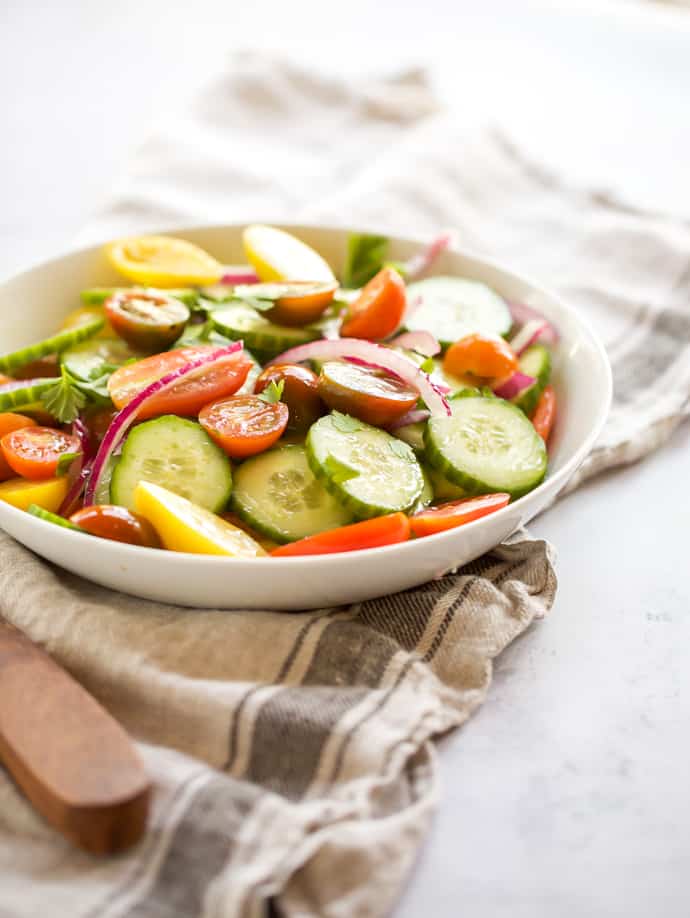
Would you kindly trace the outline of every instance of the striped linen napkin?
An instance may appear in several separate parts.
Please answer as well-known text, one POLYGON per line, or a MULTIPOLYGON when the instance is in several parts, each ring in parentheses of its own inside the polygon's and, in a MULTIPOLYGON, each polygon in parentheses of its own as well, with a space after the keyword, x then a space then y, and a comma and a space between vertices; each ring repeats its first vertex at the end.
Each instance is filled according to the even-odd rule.
MULTIPOLYGON (((426 832, 437 795, 432 737, 462 723, 486 697, 493 658, 552 606, 556 585, 549 546, 522 533, 457 573, 401 594, 345 608, 298 614, 185 610, 118 595, 48 566, 0 533, 0 612, 62 662, 135 736, 156 786, 151 828, 139 848, 117 859, 97 860, 72 849, 43 824, 7 778, 0 775, 0 915, 154 918, 261 916, 379 916, 389 912, 426 832)), ((573 189, 526 161, 507 141, 491 131, 468 135, 437 107, 421 72, 356 85, 324 78, 266 55, 243 55, 181 115, 141 150, 127 179, 81 241, 89 241, 167 225, 285 218, 383 227, 414 236, 454 225, 465 245, 506 259, 557 288, 591 317, 610 345, 617 393, 610 422, 579 478, 637 458, 660 444, 687 411, 690 359, 687 347, 690 233, 686 227, 632 211, 604 197, 573 189)))

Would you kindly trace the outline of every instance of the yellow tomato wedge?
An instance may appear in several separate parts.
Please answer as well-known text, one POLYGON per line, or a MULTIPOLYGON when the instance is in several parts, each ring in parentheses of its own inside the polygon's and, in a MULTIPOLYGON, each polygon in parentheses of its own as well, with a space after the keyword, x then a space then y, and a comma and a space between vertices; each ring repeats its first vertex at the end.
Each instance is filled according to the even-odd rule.
POLYGON ((204 285, 217 283, 224 272, 223 266, 203 249, 185 240, 166 236, 142 236, 115 241, 105 246, 105 252, 112 265, 126 277, 137 284, 161 288, 171 288, 188 285, 204 285))
POLYGON ((0 483, 0 499, 22 510, 27 510, 31 504, 35 504, 47 511, 57 513, 68 491, 68 480, 66 476, 42 480, 29 480, 21 478, 16 478, 0 483))
POLYGON ((309 281, 330 282, 334 280, 334 274, 326 261, 315 251, 303 242, 287 232, 266 225, 251 225, 243 231, 243 241, 246 257, 254 268, 260 280, 266 282, 309 281))
POLYGON ((165 548, 174 551, 199 554, 222 555, 243 558, 253 558, 266 555, 264 549, 244 531, 211 512, 172 492, 150 482, 140 481, 134 492, 135 509, 154 526, 165 548))
MULTIPOLYGON (((104 311, 102 307, 94 305, 85 305, 72 310, 63 320, 60 327, 61 330, 73 329, 97 319, 104 319, 104 311)), ((106 320, 103 328, 93 337, 100 338, 110 338, 115 337, 115 333, 109 323, 106 320)))

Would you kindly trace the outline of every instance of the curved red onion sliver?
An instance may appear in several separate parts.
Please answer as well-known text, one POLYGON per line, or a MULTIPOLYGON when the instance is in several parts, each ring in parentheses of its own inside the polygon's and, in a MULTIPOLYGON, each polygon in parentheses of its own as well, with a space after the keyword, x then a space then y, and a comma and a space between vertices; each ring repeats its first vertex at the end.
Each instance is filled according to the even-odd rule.
POLYGON ((448 232, 436 238, 427 246, 418 253, 410 258, 405 264, 405 273, 408 279, 414 280, 422 274, 429 270, 440 255, 452 244, 454 233, 448 232))
POLYGON ((401 427, 427 420, 430 416, 430 411, 423 409, 413 409, 404 414, 388 427, 392 431, 401 427))
POLYGON ((182 378, 200 369, 207 367, 221 359, 243 350, 243 344, 240 340, 229 345, 213 350, 156 380, 140 392, 123 408, 114 417, 98 449, 88 480, 84 497, 84 505, 92 504, 101 478, 111 455, 119 445, 144 404, 152 397, 172 387, 182 378))
POLYGON ((309 360, 347 359, 355 363, 362 362, 398 377, 418 391, 421 397, 433 415, 451 415, 451 410, 447 401, 435 383, 414 362, 401 352, 366 340, 354 338, 341 338, 337 340, 328 340, 322 339, 292 348, 270 361, 269 365, 283 363, 298 363, 309 360))
POLYGON ((544 315, 537 310, 520 302, 511 301, 508 303, 511 315, 515 324, 522 326, 531 321, 539 321, 544 323, 544 327, 539 336, 544 343, 551 344, 555 344, 559 341, 559 336, 555 327, 548 321, 544 315))
POLYGON ((437 339, 429 332, 422 330, 401 333, 387 342, 389 345, 413 350, 427 357, 433 357, 440 353, 441 347, 437 339))
POLYGON ((512 399, 535 382, 534 378, 518 371, 504 381, 493 390, 495 394, 501 398, 508 399, 512 399))
POLYGON ((222 284, 233 285, 258 283, 259 279, 254 269, 249 266, 237 265, 225 266, 224 274, 221 277, 219 283, 222 284))

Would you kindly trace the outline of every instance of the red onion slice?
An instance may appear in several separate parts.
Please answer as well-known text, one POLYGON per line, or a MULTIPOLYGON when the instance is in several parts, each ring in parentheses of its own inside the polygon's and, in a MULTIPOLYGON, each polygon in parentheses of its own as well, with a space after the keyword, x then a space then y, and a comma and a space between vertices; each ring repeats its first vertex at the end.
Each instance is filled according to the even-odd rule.
POLYGON ((215 349, 193 360, 153 382, 139 393, 123 408, 114 417, 102 441, 93 463, 84 498, 84 505, 93 504, 100 480, 106 468, 109 459, 122 441, 129 428, 136 419, 143 405, 153 397, 174 386, 179 380, 196 371, 210 366, 223 358, 242 350, 243 344, 240 340, 227 346, 215 349))
POLYGON ((226 285, 253 284, 259 282, 259 278, 253 268, 243 265, 232 265, 230 266, 225 266, 224 273, 221 277, 219 283, 226 285))
POLYGON ((342 338, 337 340, 319 340, 292 348, 272 360, 270 364, 298 363, 309 360, 349 359, 353 362, 362 361, 364 365, 372 366, 402 380, 418 391, 432 415, 451 415, 451 408, 437 385, 410 358, 396 350, 366 340, 354 338, 342 338))
POLYGON ((548 323, 544 320, 532 319, 525 324, 509 343, 514 352, 519 356, 530 346, 538 341, 544 331, 548 330, 548 323))
POLYGON ((448 232, 436 238, 426 247, 414 256, 409 259, 404 265, 405 275, 408 280, 413 280, 425 273, 430 269, 438 258, 454 241, 454 233, 448 232))
POLYGON ((79 456, 72 464, 70 468, 70 476, 74 479, 58 511, 61 516, 68 516, 73 512, 76 504, 81 496, 91 469, 94 454, 91 436, 89 431, 81 417, 77 417, 72 424, 71 433, 79 438, 81 448, 79 456))
POLYGON ((508 399, 512 399, 535 382, 534 378, 518 371, 497 386, 494 390, 495 394, 501 398, 508 399))
POLYGON ((422 330, 402 333, 387 342, 389 345, 409 349, 428 357, 436 356, 441 351, 441 347, 437 339, 427 331, 422 330))
POLYGON ((509 307, 514 323, 520 326, 526 325, 529 321, 538 321, 544 324, 544 327, 540 333, 539 337, 544 343, 553 345, 557 343, 559 339, 558 333, 555 327, 547 320, 545 316, 535 309, 523 303, 511 301, 509 307))
POLYGON ((403 415, 390 425, 388 429, 392 431, 404 426, 420 422, 425 421, 430 417, 430 413, 428 410, 420 409, 412 409, 403 415))

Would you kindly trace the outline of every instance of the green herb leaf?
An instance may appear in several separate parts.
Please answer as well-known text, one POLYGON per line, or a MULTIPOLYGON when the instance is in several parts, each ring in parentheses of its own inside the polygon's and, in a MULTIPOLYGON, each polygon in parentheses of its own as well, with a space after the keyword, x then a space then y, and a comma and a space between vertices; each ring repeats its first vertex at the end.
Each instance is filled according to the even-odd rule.
POLYGON ((351 433, 364 429, 364 424, 357 419, 348 415, 335 410, 331 412, 332 425, 340 432, 345 433, 351 433))
POLYGON ((412 449, 408 444, 398 439, 393 439, 389 441, 389 446, 393 454, 399 458, 411 462, 417 461, 412 449))
POLYGON ((251 296, 244 296, 242 297, 235 295, 231 302, 235 304, 241 304, 249 307, 259 312, 266 312, 273 308, 275 304, 273 300, 261 297, 251 296))
MULTIPOLYGON (((479 389, 469 386, 458 389, 449 396, 449 400, 453 400, 470 397, 480 397, 483 393, 479 389)), ((493 398, 493 393, 491 393, 491 394, 493 398)))
POLYGON ((269 404, 274 404, 280 401, 284 390, 285 383, 284 379, 280 379, 276 384, 276 380, 271 380, 268 387, 258 396, 263 401, 269 404))
POLYGON ((358 288, 364 286, 384 265, 388 248, 388 238, 384 236, 368 234, 351 234, 348 239, 346 260, 342 280, 343 286, 349 288, 358 288))
POLYGON ((42 395, 41 399, 46 410, 61 423, 70 423, 75 420, 86 403, 87 399, 85 394, 73 384, 73 378, 63 370, 62 375, 51 388, 42 395))
POLYGON ((330 480, 337 484, 341 484, 358 476, 359 472, 341 461, 332 455, 328 455, 324 463, 324 467, 327 475, 330 480))
POLYGON ((76 458, 82 454, 78 453, 65 453, 60 456, 57 465, 56 474, 59 476, 65 475, 76 458))
POLYGON ((420 369, 427 374, 432 373, 436 369, 436 365, 433 357, 427 357, 420 365, 420 369))

